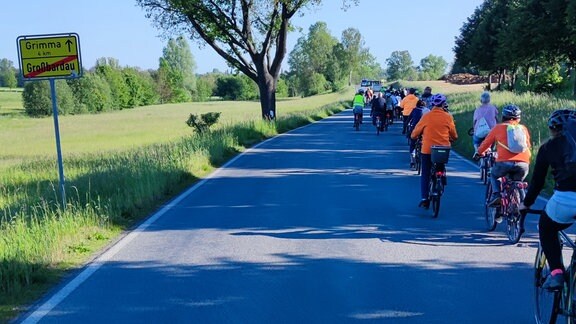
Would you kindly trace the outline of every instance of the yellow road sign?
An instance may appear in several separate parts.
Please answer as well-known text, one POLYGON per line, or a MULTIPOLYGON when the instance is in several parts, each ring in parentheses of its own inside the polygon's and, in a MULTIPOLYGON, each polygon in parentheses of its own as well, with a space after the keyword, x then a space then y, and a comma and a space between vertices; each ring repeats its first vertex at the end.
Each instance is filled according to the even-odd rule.
POLYGON ((79 36, 74 33, 70 34, 40 35, 25 36, 21 36, 17 38, 19 56, 20 68, 25 79, 61 78, 76 77, 81 76, 82 70, 80 55, 79 36))

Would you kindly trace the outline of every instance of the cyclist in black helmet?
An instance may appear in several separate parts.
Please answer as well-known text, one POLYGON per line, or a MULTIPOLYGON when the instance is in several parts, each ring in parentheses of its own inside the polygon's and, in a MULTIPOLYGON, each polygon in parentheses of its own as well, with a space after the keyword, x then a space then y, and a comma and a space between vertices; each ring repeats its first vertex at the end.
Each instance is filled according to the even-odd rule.
POLYGON ((529 188, 523 203, 520 207, 521 210, 527 208, 533 204, 544 186, 549 168, 553 169, 551 173, 555 182, 554 193, 549 200, 539 221, 539 235, 542 248, 552 273, 544 282, 543 287, 552 290, 560 289, 563 285, 564 279, 564 269, 558 232, 568 228, 575 222, 576 213, 576 110, 555 110, 550 116, 548 122, 551 138, 539 147, 529 188))

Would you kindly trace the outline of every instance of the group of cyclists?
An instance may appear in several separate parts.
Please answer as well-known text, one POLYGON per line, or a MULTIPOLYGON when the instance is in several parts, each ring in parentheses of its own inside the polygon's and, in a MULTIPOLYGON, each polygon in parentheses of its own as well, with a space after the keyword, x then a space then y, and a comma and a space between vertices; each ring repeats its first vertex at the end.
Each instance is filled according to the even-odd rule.
MULTIPOLYGON (((547 122, 551 137, 538 148, 533 173, 526 193, 521 198, 520 210, 527 210, 532 206, 543 189, 550 169, 555 183, 554 192, 548 201, 539 220, 539 239, 551 271, 542 287, 551 290, 561 290, 565 280, 560 241, 557 233, 571 226, 576 220, 576 110, 561 109, 553 112, 549 117, 547 122)), ((458 138, 454 120, 448 110, 447 97, 442 94, 432 94, 431 87, 426 87, 422 95, 418 96, 416 89, 412 88, 405 94, 391 88, 375 94, 368 102, 363 92, 359 91, 354 99, 354 113, 361 113, 366 103, 371 103, 371 115, 374 123, 376 116, 387 119, 392 117, 400 111, 403 119, 402 133, 410 138, 410 165, 414 164, 414 151, 417 140, 421 139, 421 199, 419 207, 429 208, 428 196, 431 164, 431 147, 436 145, 449 146, 458 138)), ((514 181, 522 181, 528 176, 531 157, 531 146, 530 133, 527 127, 521 124, 522 111, 517 105, 511 104, 503 106, 500 121, 498 108, 491 103, 490 92, 483 92, 480 97, 480 105, 475 109, 472 123, 473 127, 473 143, 475 150, 474 158, 477 159, 495 149, 495 162, 491 170, 490 179, 493 195, 489 198, 488 205, 494 207, 501 203, 501 178, 505 176, 514 181)))

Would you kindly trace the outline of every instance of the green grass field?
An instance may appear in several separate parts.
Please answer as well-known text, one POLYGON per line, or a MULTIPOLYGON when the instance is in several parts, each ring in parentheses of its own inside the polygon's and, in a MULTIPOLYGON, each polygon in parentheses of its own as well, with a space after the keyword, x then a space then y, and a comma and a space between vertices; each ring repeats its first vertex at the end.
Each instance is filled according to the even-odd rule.
MULTIPOLYGON (((185 123, 190 113, 222 112, 218 128, 238 122, 257 119, 260 115, 260 102, 238 102, 216 101, 209 102, 160 105, 144 107, 95 115, 61 116, 59 122, 64 159, 70 155, 108 151, 118 151, 155 143, 167 143, 193 132, 185 123)), ((55 143, 53 118, 34 119, 24 116, 21 106, 16 111, 20 110, 21 114, 7 118, 1 117, 5 110, 0 108, 0 146, 0 168, 41 157, 55 156, 55 143)), ((309 110, 327 103, 343 100, 354 95, 351 91, 299 99, 285 99, 278 101, 277 112, 280 116, 292 112, 309 110)), ((9 102, 5 105, 0 91, 0 106, 15 106, 12 92, 8 97, 9 102)))
POLYGON ((0 121, 5 117, 24 116, 24 110, 22 104, 22 89, 16 89, 0 88, 0 121))
POLYGON ((30 119, 19 113, 0 117, 0 126, 3 130, 0 135, 0 209, 0 278, 0 322, 8 320, 26 304, 37 298, 69 269, 80 265, 122 231, 152 212, 161 204, 213 170, 234 155, 259 141, 342 110, 351 100, 353 89, 344 92, 300 99, 287 99, 278 102, 278 118, 275 124, 260 120, 259 102, 212 102, 153 106, 95 115, 63 116, 60 121, 68 203, 66 210, 60 209, 57 185, 58 181, 52 118, 30 119), (221 121, 211 133, 196 134, 184 123, 190 113, 203 113, 212 111, 222 111, 221 121))

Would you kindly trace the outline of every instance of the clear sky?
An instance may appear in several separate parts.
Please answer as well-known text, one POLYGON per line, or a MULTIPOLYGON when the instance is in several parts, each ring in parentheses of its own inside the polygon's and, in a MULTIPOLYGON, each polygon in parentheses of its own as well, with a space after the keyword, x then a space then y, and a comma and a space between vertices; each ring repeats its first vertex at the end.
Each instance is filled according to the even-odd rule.
MULTIPOLYGON (((24 1, 2 0, 2 18, 0 22, 0 58, 9 58, 18 68, 16 40, 17 36, 70 32, 79 33, 83 64, 85 68, 92 68, 98 57, 113 57, 119 59, 121 65, 135 66, 145 69, 158 67, 158 60, 167 41, 158 37, 160 33, 145 16, 145 12, 132 0, 30 0, 24 1)), ((303 11, 304 16, 295 18, 293 22, 302 30, 289 34, 288 47, 289 53, 299 37, 307 33, 309 26, 319 21, 326 22, 331 34, 339 39, 343 30, 350 27, 358 29, 364 37, 367 46, 380 64, 385 68, 385 61, 394 50, 408 50, 417 66, 421 59, 429 54, 441 56, 449 62, 453 60, 454 39, 463 23, 484 0, 360 0, 360 5, 343 12, 340 0, 324 0, 321 6, 311 11, 303 11)), ((226 63, 207 46, 201 47, 190 41, 192 53, 197 64, 197 73, 206 73, 216 68, 222 71, 227 69, 226 63)))

